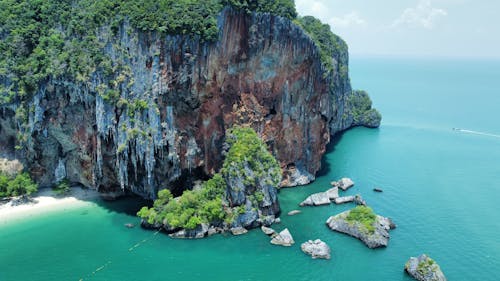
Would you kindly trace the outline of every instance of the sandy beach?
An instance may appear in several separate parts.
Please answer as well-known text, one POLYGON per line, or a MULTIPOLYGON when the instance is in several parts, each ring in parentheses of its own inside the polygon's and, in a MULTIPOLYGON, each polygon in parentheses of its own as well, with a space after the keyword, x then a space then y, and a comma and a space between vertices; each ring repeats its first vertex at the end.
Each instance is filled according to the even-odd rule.
POLYGON ((5 203, 0 203, 0 225, 10 222, 14 220, 32 217, 51 212, 81 207, 92 204, 100 198, 98 192, 94 190, 83 189, 79 187, 73 187, 70 192, 62 196, 61 195, 57 195, 50 189, 43 189, 32 196, 32 202, 25 203, 13 206, 12 201, 5 203))

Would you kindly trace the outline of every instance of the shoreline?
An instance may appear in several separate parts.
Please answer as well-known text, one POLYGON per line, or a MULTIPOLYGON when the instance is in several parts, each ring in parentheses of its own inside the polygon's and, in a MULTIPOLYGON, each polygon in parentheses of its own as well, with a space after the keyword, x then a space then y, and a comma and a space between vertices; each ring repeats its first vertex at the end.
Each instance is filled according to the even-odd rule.
POLYGON ((70 191, 64 195, 57 195, 49 188, 40 190, 31 197, 33 201, 16 205, 12 205, 12 201, 0 205, 0 225, 9 224, 17 220, 35 217, 58 211, 77 208, 92 205, 101 198, 99 194, 96 190, 83 189, 79 187, 72 187, 70 191))

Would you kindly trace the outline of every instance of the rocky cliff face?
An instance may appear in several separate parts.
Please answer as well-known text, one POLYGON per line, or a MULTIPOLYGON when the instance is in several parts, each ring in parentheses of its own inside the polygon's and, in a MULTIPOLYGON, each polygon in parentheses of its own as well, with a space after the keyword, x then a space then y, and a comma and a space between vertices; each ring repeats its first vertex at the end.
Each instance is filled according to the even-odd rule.
POLYGON ((205 43, 193 37, 173 36, 137 32, 125 23, 114 36, 110 27, 101 27, 99 39, 105 53, 114 60, 108 71, 97 69, 89 80, 53 78, 40 85, 29 107, 12 104, 0 108, 0 157, 20 158, 40 185, 50 185, 62 178, 107 192, 129 190, 147 198, 154 198, 158 190, 166 187, 179 194, 196 179, 205 179, 220 169, 226 129, 234 125, 249 125, 261 136, 280 163, 284 177, 283 186, 309 183, 320 168, 320 160, 332 135, 355 125, 379 126, 380 117, 367 121, 352 116, 354 103, 349 102, 352 92, 346 69, 348 61, 347 50, 333 55, 334 69, 328 76, 320 61, 318 48, 303 30, 288 20, 266 14, 243 14, 227 9, 219 16, 219 40, 215 43, 205 43), (15 148, 20 139, 25 144, 23 149, 15 148), (28 122, 17 122, 23 114, 28 122))

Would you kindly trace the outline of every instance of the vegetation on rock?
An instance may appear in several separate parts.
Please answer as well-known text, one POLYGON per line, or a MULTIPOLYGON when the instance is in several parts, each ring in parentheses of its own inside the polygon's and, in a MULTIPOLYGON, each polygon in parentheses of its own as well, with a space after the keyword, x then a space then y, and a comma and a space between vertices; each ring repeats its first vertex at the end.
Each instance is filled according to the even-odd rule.
MULTIPOLYGON (((302 27, 315 43, 319 47, 321 60, 328 73, 334 70, 335 68, 333 57, 337 55, 338 56, 347 55, 347 44, 339 37, 331 31, 331 27, 327 24, 323 24, 320 20, 315 18, 312 16, 298 17, 294 22, 298 25, 302 27)), ((338 67, 341 77, 347 78, 348 72, 347 66, 338 61, 338 67)))
MULTIPOLYGON (((290 0, 263 1, 231 0, 108 0, 95 1, 87 0, 70 1, 60 0, 45 1, 41 0, 0 0, 0 84, 0 104, 24 100, 37 90, 42 81, 57 77, 64 77, 82 83, 86 83, 94 72, 99 71, 105 76, 118 72, 119 68, 103 51, 107 43, 99 39, 98 32, 102 26, 110 26, 113 33, 117 34, 124 22, 129 22, 133 27, 143 31, 155 31, 165 34, 198 36, 204 41, 214 41, 217 37, 218 31, 216 18, 225 5, 248 11, 267 12, 292 19, 296 17, 294 2, 290 0)), ((116 89, 111 88, 104 95, 109 98, 116 89)))
POLYGON ((372 108, 372 102, 367 92, 360 90, 353 90, 351 95, 348 98, 348 108, 350 109, 350 113, 353 118, 353 124, 362 124, 367 126, 376 127, 380 124, 381 119, 381 115, 376 109, 372 108))
POLYGON ((65 178, 66 179, 64 179, 58 183, 52 188, 56 194, 61 195, 66 193, 70 191, 70 184, 69 180, 65 178))
POLYGON ((34 182, 32 180, 28 173, 24 172, 16 175, 17 176, 9 176, 5 174, 0 174, 0 198, 5 197, 25 195, 29 195, 37 191, 38 185, 34 182))
POLYGON ((355 223, 357 222, 361 224, 365 229, 368 233, 374 233, 375 229, 374 224, 376 219, 376 215, 370 207, 364 206, 359 205, 350 211, 346 218, 346 220, 350 223, 355 223))
POLYGON ((244 185, 255 185, 257 181, 267 173, 271 171, 271 180, 268 184, 275 186, 279 186, 281 170, 277 161, 269 152, 254 130, 250 128, 240 127, 236 127, 229 130, 226 142, 231 146, 226 156, 221 172, 225 178, 237 177, 244 178, 244 185))
MULTIPOLYGON (((227 142, 230 148, 225 159, 221 173, 217 173, 210 179, 202 184, 201 189, 187 190, 178 198, 174 198, 169 190, 165 189, 158 192, 158 197, 155 201, 152 208, 144 207, 136 214, 151 225, 163 225, 169 228, 178 228, 193 229, 203 223, 232 223, 237 216, 245 212, 244 206, 233 206, 227 201, 226 192, 228 188, 228 179, 237 176, 244 176, 246 172, 243 168, 248 166, 253 168, 255 174, 262 174, 267 171, 280 170, 278 162, 267 150, 265 145, 251 128, 234 127, 228 131, 227 142), (235 167, 239 172, 232 174, 235 167)), ((254 191, 253 197, 258 201, 262 201, 263 194, 258 191, 254 191)), ((276 180, 270 182, 275 186, 279 185, 280 174, 276 174, 276 180)), ((255 185, 256 178, 248 178, 248 184, 255 185)))

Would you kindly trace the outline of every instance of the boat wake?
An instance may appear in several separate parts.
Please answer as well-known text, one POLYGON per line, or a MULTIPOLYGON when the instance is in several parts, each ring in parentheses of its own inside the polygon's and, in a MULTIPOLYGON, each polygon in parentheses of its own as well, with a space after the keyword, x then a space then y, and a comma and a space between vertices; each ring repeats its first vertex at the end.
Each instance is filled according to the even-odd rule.
POLYGON ((500 138, 500 135, 484 132, 470 130, 457 128, 453 128, 454 131, 457 131, 463 133, 479 135, 484 136, 492 137, 496 138, 500 138))

